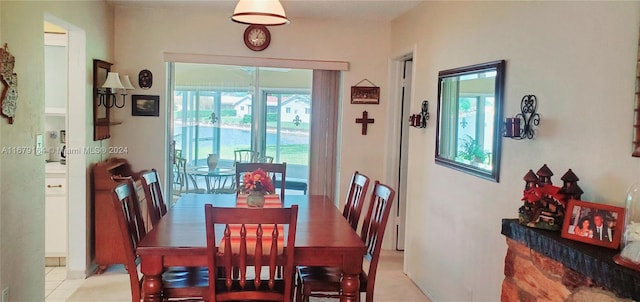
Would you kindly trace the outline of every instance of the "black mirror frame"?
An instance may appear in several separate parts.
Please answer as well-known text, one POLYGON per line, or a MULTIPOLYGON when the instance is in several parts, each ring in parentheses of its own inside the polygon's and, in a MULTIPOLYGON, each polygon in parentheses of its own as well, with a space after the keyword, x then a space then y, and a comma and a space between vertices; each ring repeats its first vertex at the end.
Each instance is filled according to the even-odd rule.
POLYGON ((435 163, 444 166, 499 183, 502 131, 503 110, 504 98, 504 89, 506 60, 499 60, 490 62, 452 69, 440 71, 438 75, 438 98, 435 153, 435 163), (449 77, 475 73, 489 69, 496 69, 495 88, 495 107, 492 151, 491 158, 492 170, 490 171, 440 156, 439 152, 440 148, 440 139, 442 96, 442 80, 449 77))

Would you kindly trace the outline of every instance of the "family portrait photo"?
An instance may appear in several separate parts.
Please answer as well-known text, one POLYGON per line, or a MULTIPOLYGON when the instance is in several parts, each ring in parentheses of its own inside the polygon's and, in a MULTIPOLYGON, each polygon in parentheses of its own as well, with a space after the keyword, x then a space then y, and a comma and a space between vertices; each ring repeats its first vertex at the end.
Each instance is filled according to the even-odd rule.
POLYGON ((562 232, 562 237, 596 245, 617 249, 621 238, 621 228, 624 224, 623 208, 589 202, 574 200, 570 200, 568 205, 562 232))

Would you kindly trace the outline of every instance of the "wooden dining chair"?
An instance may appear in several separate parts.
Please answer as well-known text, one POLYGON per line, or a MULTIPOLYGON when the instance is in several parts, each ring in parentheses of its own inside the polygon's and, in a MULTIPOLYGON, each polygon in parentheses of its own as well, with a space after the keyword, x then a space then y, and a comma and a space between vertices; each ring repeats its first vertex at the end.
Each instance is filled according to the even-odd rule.
MULTIPOLYGON (((360 235, 366 246, 366 253, 364 256, 369 263, 368 271, 361 271, 359 278, 360 282, 359 292, 366 292, 366 302, 373 302, 375 280, 381 249, 383 239, 393 200, 396 192, 388 186, 376 181, 373 190, 370 200, 369 208, 364 220, 360 235)), ((296 302, 309 301, 309 297, 340 298, 341 278, 341 269, 333 267, 318 267, 302 266, 297 268, 296 287, 296 302)))
POLYGON ((167 207, 164 200, 158 175, 156 169, 142 171, 140 176, 145 197, 148 212, 151 225, 155 227, 158 222, 167 212, 167 207))
MULTIPOLYGON (((141 298, 141 292, 142 280, 138 273, 136 248, 146 234, 146 230, 140 213, 140 209, 137 197, 131 181, 126 181, 116 186, 113 192, 113 203, 116 210, 118 223, 123 245, 121 248, 125 251, 125 267, 129 275, 132 298, 132 302, 139 302, 141 298)), ((201 298, 205 297, 208 290, 208 271, 198 267, 174 267, 168 269, 162 274, 163 288, 163 299, 168 300, 176 298, 201 298)))
POLYGON ((259 209, 245 208, 227 208, 215 207, 210 204, 205 204, 205 212, 208 268, 210 276, 217 276, 209 279, 209 292, 208 301, 291 301, 293 296, 293 289, 294 269, 293 262, 297 220, 298 206, 294 205, 290 208, 263 208, 259 209), (284 267, 284 273, 282 279, 276 276, 276 267, 284 267), (222 238, 216 237, 216 227, 224 230, 222 238), (232 272, 238 270, 238 275, 232 272))
POLYGON ((265 171, 272 179, 272 183, 276 186, 276 182, 280 182, 280 197, 283 202, 285 195, 286 171, 286 163, 243 163, 237 162, 235 171, 236 173, 235 179, 236 187, 236 193, 239 194, 242 183, 242 175, 245 173, 249 173, 258 169, 265 171))
POLYGON ((343 211, 343 215, 347 220, 353 229, 356 230, 359 222, 359 220, 364 203, 370 180, 366 175, 362 174, 357 171, 355 171, 351 179, 343 211))
POLYGON ((259 152, 257 151, 252 150, 248 149, 242 149, 238 150, 234 150, 234 163, 249 163, 256 162, 259 157, 259 152))

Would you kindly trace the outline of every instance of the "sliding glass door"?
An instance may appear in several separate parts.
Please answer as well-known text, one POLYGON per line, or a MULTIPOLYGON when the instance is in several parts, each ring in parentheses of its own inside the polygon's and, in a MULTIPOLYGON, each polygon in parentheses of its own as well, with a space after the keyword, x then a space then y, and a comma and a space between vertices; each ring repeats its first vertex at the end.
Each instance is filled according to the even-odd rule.
POLYGON ((178 156, 186 159, 188 168, 205 167, 208 154, 217 154, 219 158, 218 167, 233 167, 234 150, 249 149, 259 152, 260 157, 268 156, 273 158, 273 162, 287 162, 287 179, 294 179, 306 183, 308 178, 309 156, 309 133, 311 117, 311 94, 312 70, 201 64, 173 63, 173 118, 172 123, 173 139, 178 156))
POLYGON ((260 153, 274 158, 274 162, 286 162, 288 167, 287 172, 287 179, 291 179, 295 178, 307 182, 309 171, 309 136, 311 109, 311 98, 309 92, 303 92, 293 93, 292 91, 270 92, 265 91, 263 95, 267 102, 267 108, 264 147, 260 153))

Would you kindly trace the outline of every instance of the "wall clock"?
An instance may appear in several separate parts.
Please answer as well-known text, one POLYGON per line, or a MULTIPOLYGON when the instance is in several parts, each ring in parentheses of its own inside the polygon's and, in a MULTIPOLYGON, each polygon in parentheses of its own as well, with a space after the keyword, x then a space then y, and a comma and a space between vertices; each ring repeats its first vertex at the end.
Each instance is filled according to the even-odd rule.
POLYGON ((244 32, 244 42, 246 46, 250 49, 254 51, 261 51, 265 49, 269 46, 271 38, 270 33, 266 26, 260 25, 249 25, 244 32))

